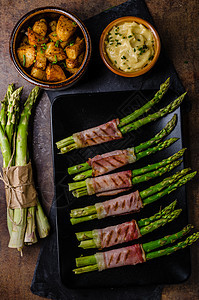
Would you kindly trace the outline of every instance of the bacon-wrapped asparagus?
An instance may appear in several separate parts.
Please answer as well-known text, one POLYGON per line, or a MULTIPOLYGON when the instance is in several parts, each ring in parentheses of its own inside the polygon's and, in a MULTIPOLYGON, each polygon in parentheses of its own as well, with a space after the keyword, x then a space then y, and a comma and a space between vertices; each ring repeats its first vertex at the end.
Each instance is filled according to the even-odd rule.
POLYGON ((186 174, 191 170, 188 168, 180 171, 171 176, 164 179, 163 181, 140 192, 138 190, 129 194, 122 196, 103 202, 97 203, 94 205, 72 210, 70 214, 71 218, 71 223, 74 225, 83 222, 95 219, 101 219, 106 217, 119 215, 132 213, 137 212, 146 205, 156 201, 166 195, 174 191, 186 183, 190 180, 195 176, 197 172, 193 172, 189 174, 186 174))
POLYGON ((118 244, 128 242, 137 239, 142 236, 155 230, 162 226, 163 226, 172 221, 180 215, 182 209, 174 210, 177 201, 174 201, 168 206, 161 210, 157 213, 149 218, 138 221, 134 220, 113 226, 111 226, 101 229, 95 229, 91 231, 85 231, 76 233, 76 237, 80 243, 79 247, 84 249, 93 248, 98 248, 102 249, 104 248, 111 247, 118 244), (147 226, 142 224, 147 223, 147 226))
POLYGON ((115 119, 99 126, 92 128, 76 133, 71 136, 64 139, 56 143, 58 149, 60 149, 60 153, 66 153, 74 149, 87 147, 122 138, 124 134, 133 130, 136 130, 140 127, 158 119, 159 118, 164 116, 169 113, 173 112, 182 102, 186 94, 186 93, 183 94, 168 105, 157 112, 149 115, 146 117, 133 122, 136 119, 141 115, 147 111, 149 111, 145 109, 152 104, 157 103, 162 96, 168 88, 168 82, 165 82, 161 87, 159 92, 155 96, 154 98, 138 110, 133 113, 125 118, 120 120, 119 119, 115 119))
POLYGON ((68 168, 68 172, 70 175, 77 174, 73 179, 76 181, 85 179, 89 177, 93 177, 105 174, 109 172, 125 165, 129 163, 133 163, 144 157, 166 148, 170 146, 177 139, 170 139, 164 142, 159 144, 158 143, 167 135, 173 130, 176 124, 177 116, 175 114, 165 127, 152 138, 149 140, 135 147, 133 147, 123 150, 118 150, 107 153, 90 158, 88 160, 86 163, 82 163, 68 168), (152 146, 157 143, 158 145, 152 146))
POLYGON ((100 253, 100 252, 94 255, 86 256, 82 256, 76 259, 76 266, 77 268, 72 271, 76 274, 81 274, 87 272, 94 271, 98 270, 99 271, 112 268, 125 266, 130 265, 134 265, 145 262, 151 259, 166 255, 170 255, 176 251, 184 248, 190 245, 195 242, 199 239, 199 232, 194 233, 183 241, 179 242, 174 245, 161 250, 153 251, 154 250, 174 242, 181 238, 189 232, 193 225, 188 225, 181 230, 181 231, 171 235, 169 235, 157 240, 142 244, 137 244, 130 246, 122 248, 112 250, 100 253))
POLYGON ((162 160, 162 161, 139 169, 124 171, 112 174, 106 175, 101 176, 93 178, 87 178, 86 180, 77 182, 69 183, 69 191, 73 191, 73 196, 78 197, 95 194, 98 196, 110 195, 114 195, 124 191, 128 190, 134 186, 135 184, 150 180, 151 179, 160 176, 169 171, 181 163, 181 161, 175 161, 179 158, 184 154, 185 149, 183 149, 166 159, 162 160))

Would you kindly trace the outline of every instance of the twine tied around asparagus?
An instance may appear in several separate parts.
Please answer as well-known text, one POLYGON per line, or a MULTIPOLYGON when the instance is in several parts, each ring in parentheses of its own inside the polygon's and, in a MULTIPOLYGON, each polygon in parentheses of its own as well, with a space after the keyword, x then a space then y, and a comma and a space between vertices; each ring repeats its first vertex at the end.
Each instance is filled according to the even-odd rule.
MULTIPOLYGON (((16 226, 20 225, 22 220, 22 209, 28 207, 37 206, 37 194, 34 185, 31 162, 30 162, 24 166, 11 166, 15 151, 15 142, 13 147, 13 152, 10 160, 7 167, 3 169, 3 175, 0 170, 0 180, 4 181, 5 186, 7 205, 8 212, 8 216, 12 224, 16 226), (18 223, 15 222, 10 214, 10 209, 14 209, 19 207, 20 211, 20 219, 18 223)), ((13 140, 15 141, 15 136, 13 140)))

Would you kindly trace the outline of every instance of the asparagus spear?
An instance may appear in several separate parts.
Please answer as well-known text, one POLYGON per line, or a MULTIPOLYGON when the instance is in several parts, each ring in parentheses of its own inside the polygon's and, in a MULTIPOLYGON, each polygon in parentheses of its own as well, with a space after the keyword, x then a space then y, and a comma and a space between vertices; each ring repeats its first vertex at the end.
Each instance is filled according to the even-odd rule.
POLYGON ((139 109, 135 111, 131 114, 120 120, 119 126, 118 126, 119 128, 132 122, 139 117, 145 113, 147 113, 153 105, 157 104, 162 98, 167 91, 169 87, 170 83, 170 78, 168 78, 164 83, 160 85, 160 89, 155 95, 153 99, 148 102, 142 107, 139 109))
MULTIPOLYGON (((125 223, 122 224, 118 225, 113 228, 113 226, 105 228, 103 232, 105 233, 106 237, 102 237, 101 232, 101 230, 93 230, 92 233, 92 237, 86 240, 82 240, 79 246, 80 247, 84 249, 95 248, 103 248, 112 246, 120 243, 127 242, 140 238, 139 237, 138 233, 136 236, 137 228, 135 229, 136 231, 134 235, 133 236, 133 232, 130 236, 126 237, 126 235, 119 232, 121 231, 123 226, 125 226, 125 223), (112 235, 114 235, 114 230, 116 233, 117 237, 117 241, 112 239, 112 235), (117 236, 121 234, 122 236, 122 240, 117 236)), ((157 221, 152 222, 146 226, 140 227, 139 226, 139 231, 141 235, 142 236, 153 231, 166 224, 172 221, 178 217, 182 210, 178 208, 178 210, 173 211, 168 214, 162 216, 162 218, 155 220, 157 221)), ((86 232, 82 232, 78 234, 80 234, 83 236, 87 236, 90 235, 86 232)))
POLYGON ((6 94, 2 102, 1 103, 0 119, 0 123, 2 127, 3 131, 4 131, 6 125, 7 119, 7 110, 8 102, 12 93, 14 92, 14 84, 10 84, 8 87, 6 94))
MULTIPOLYGON (((138 154, 134 156, 137 158, 133 162, 137 161, 142 158, 149 155, 154 153, 158 151, 160 151, 168 147, 178 140, 178 138, 171 138, 153 147, 147 149, 147 150, 137 153, 138 154)), ((91 170, 87 170, 77 175, 72 179, 75 181, 77 181, 82 180, 87 178, 92 177, 93 173, 93 171, 91 170)), ((115 169, 117 168, 116 166, 115 169)))
MULTIPOLYGON (((132 170, 132 184, 136 184, 145 181, 149 180, 158 176, 160 176, 166 172, 171 170, 172 169, 180 163, 179 161, 175 162, 175 160, 181 157, 184 153, 186 149, 182 149, 176 153, 168 158, 163 160, 160 162, 138 169, 132 170)), ((69 191, 74 191, 76 192, 72 194, 76 197, 78 197, 88 195, 87 185, 87 181, 85 180, 86 181, 81 181, 77 182, 69 183, 69 191)), ((109 175, 103 175, 105 176, 101 176, 98 178, 105 180, 103 181, 108 181, 109 179, 109 175)), ((118 175, 120 174, 119 172, 118 175)))
MULTIPOLYGON (((132 123, 128 124, 123 127, 119 128, 121 134, 124 134, 131 131, 136 130, 142 126, 147 124, 158 119, 159 118, 164 116, 167 114, 172 112, 179 107, 183 100, 186 94, 187 93, 184 93, 168 105, 157 112, 146 117, 138 120, 132 123)), ((65 139, 57 143, 57 146, 59 150, 60 148, 60 153, 66 153, 74 149, 80 148, 79 147, 75 142, 73 136, 70 137, 65 139)))
MULTIPOLYGON (((135 154, 140 153, 138 152, 143 151, 148 148, 154 144, 157 144, 166 136, 173 130, 176 124, 177 119, 177 115, 175 114, 172 118, 163 129, 152 138, 149 140, 143 143, 142 143, 134 148, 135 154)), ((87 162, 85 163, 79 164, 68 168, 68 171, 69 175, 77 174, 78 173, 91 169, 91 167, 87 162)))
MULTIPOLYGON (((196 172, 191 173, 186 176, 184 175, 191 169, 182 169, 184 170, 178 172, 172 176, 169 177, 164 179, 164 180, 157 184, 145 190, 140 192, 139 194, 142 200, 143 206, 144 206, 149 203, 152 202, 156 201, 169 193, 175 190, 193 178, 196 174, 196 172), (163 190, 162 192, 160 191, 163 190)), ((95 205, 91 205, 93 206, 88 206, 83 208, 75 209, 71 210, 70 217, 71 215, 71 220, 72 225, 91 220, 98 218, 97 210, 95 205)), ((131 213, 131 211, 128 212, 131 213)))
POLYGON ((183 100, 186 94, 186 92, 180 96, 168 105, 157 112, 146 117, 142 119, 138 120, 131 124, 129 124, 121 128, 120 129, 121 133, 124 134, 131 131, 136 130, 142 126, 147 124, 158 119, 159 118, 164 116, 167 114, 172 112, 179 107, 183 100))
POLYGON ((16 122, 15 117, 16 119, 16 115, 19 110, 19 106, 18 103, 20 99, 20 94, 23 88, 24 87, 20 87, 12 93, 8 100, 7 115, 7 119, 6 128, 5 128, 8 139, 11 145, 12 145, 12 141, 14 129, 14 126, 16 122))
MULTIPOLYGON (((107 256, 98 254, 87 256, 80 257, 76 259, 76 264, 77 268, 72 271, 76 274, 81 274, 87 272, 99 270, 98 260, 102 266, 104 258, 111 254, 114 255, 114 253, 119 256, 118 261, 124 252, 125 254, 128 248, 130 252, 130 247, 122 248, 105 252, 107 256), (99 257, 101 258, 99 261, 99 257)), ((145 259, 141 258, 133 263, 129 262, 134 265, 138 263, 142 263, 151 259, 166 255, 169 255, 194 243, 199 239, 199 232, 196 232, 183 241, 179 242, 174 245, 161 250, 145 253, 145 244, 139 245, 139 244, 131 246, 132 249, 142 249, 143 255, 145 255, 145 259)), ((172 243, 181 238, 190 231, 190 225, 189 225, 183 229, 183 230, 172 235, 152 242, 150 246, 147 242, 148 251, 151 251, 160 247, 167 244, 172 243), (151 245, 151 250, 150 248, 151 245)), ((100 267, 100 270, 117 266, 116 264, 112 265, 100 267)), ((123 265, 128 265, 128 262, 124 262, 123 265)))

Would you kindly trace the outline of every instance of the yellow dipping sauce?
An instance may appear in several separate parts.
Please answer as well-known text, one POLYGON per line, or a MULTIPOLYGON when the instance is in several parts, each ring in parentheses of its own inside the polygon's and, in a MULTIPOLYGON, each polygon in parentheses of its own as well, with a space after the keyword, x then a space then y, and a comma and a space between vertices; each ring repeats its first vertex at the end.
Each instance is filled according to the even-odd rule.
POLYGON ((109 32, 105 44, 105 48, 108 56, 113 65, 117 68, 125 72, 132 72, 143 69, 147 65, 150 63, 154 56, 155 51, 154 48, 154 42, 153 35, 150 29, 147 28, 141 24, 139 24, 136 22, 125 22, 113 27, 109 32))

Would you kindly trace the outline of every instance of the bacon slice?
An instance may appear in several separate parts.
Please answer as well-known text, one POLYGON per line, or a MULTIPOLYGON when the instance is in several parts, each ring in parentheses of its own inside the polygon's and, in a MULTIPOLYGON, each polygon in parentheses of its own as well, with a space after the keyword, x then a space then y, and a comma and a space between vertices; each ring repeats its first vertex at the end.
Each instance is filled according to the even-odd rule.
POLYGON ((134 192, 127 195, 121 196, 104 202, 98 203, 95 204, 98 219, 101 219, 106 217, 111 216, 126 214, 134 212, 137 212, 143 207, 141 198, 138 190, 134 192))
POLYGON ((78 147, 79 148, 83 148, 85 147, 103 143, 109 141, 122 138, 122 134, 118 128, 117 126, 119 123, 119 119, 115 119, 99 126, 92 128, 73 134, 73 137, 75 142, 78 147))
POLYGON ((137 239, 142 236, 141 235, 141 234, 136 221, 134 220, 129 221, 131 222, 126 222, 115 226, 111 226, 101 229, 97 229, 93 230, 94 241, 95 241, 97 246, 100 248, 112 247, 111 246, 130 241, 137 239))
POLYGON ((132 172, 130 170, 107 175, 102 176, 94 178, 87 178, 86 181, 87 190, 89 195, 101 193, 109 191, 124 189, 132 187, 132 179, 131 181, 132 176, 132 172))
POLYGON ((142 263, 146 261, 144 250, 143 251, 142 245, 138 244, 134 244, 136 245, 129 246, 124 248, 116 249, 101 253, 96 253, 95 255, 98 266, 99 271, 106 269, 124 266, 131 265, 135 265, 139 263, 142 263))
POLYGON ((134 151, 134 147, 123 150, 118 150, 107 153, 90 158, 89 159, 87 163, 91 166, 92 170, 92 173, 93 177, 105 174, 111 171, 121 167, 129 163, 132 163, 136 161, 136 157, 134 151))

